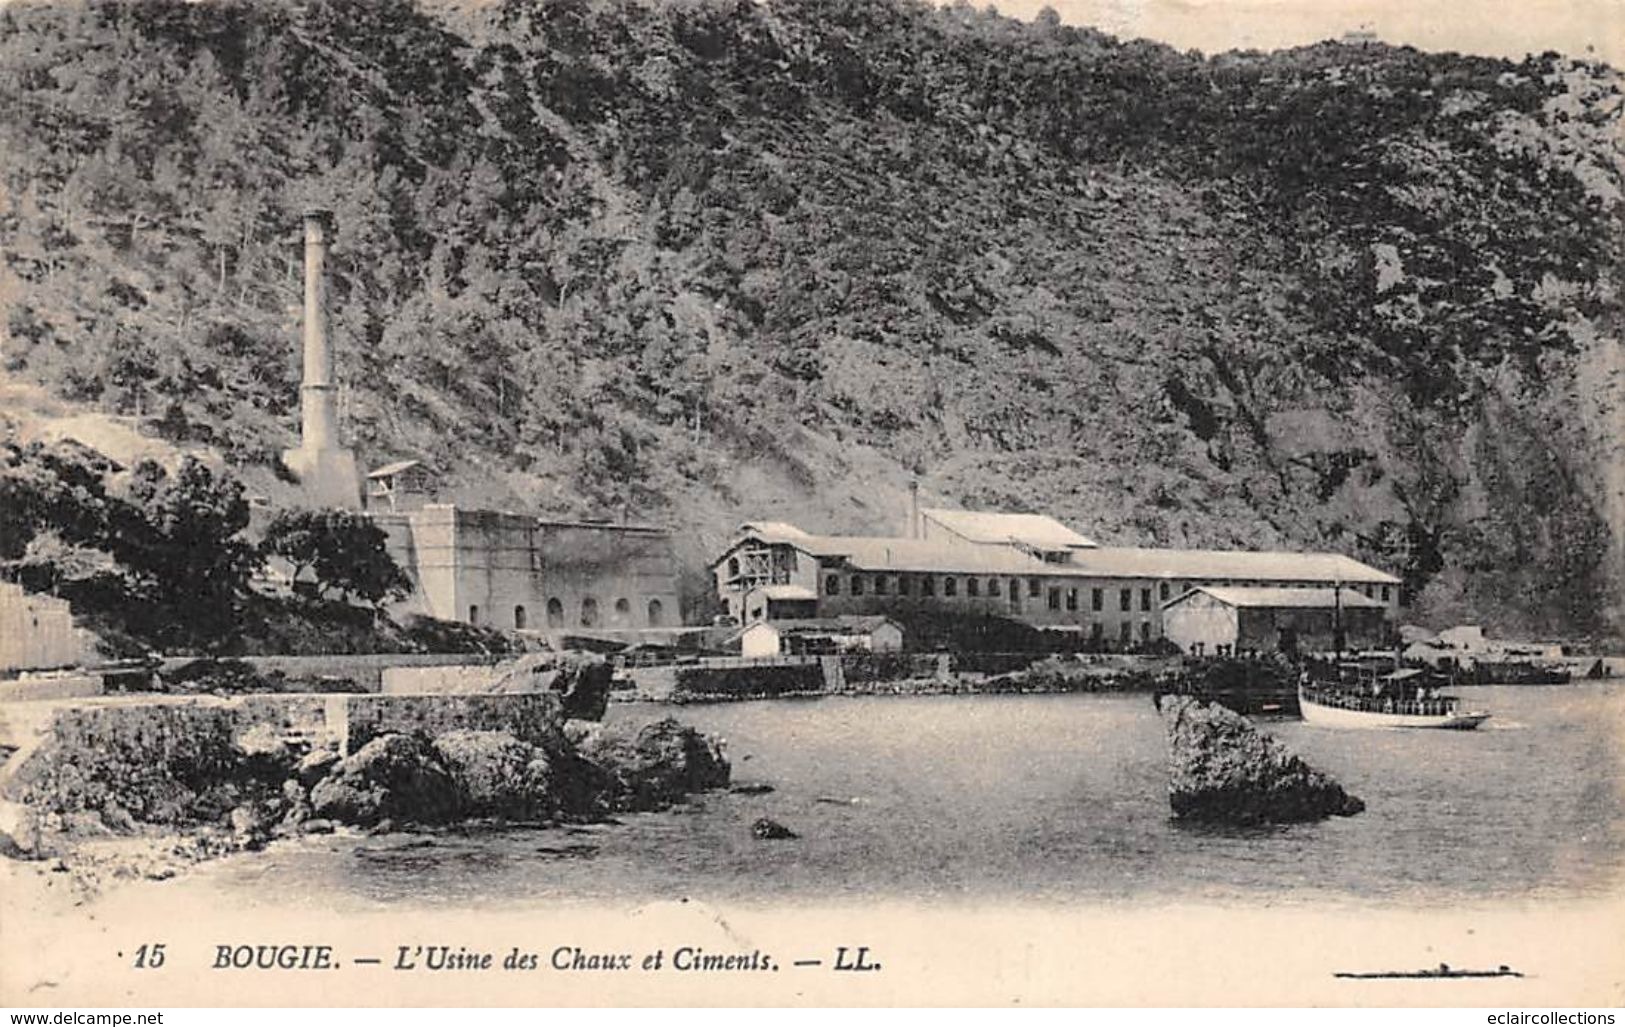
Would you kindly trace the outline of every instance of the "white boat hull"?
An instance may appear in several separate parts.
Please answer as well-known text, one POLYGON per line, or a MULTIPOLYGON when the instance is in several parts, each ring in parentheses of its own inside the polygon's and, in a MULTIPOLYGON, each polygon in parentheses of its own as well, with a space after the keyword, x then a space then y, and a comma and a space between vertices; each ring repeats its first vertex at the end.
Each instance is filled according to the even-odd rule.
POLYGON ((1299 696, 1301 713, 1305 722, 1316 726, 1344 729, 1387 729, 1400 728, 1423 729, 1473 730, 1490 717, 1488 712, 1475 711, 1430 715, 1365 711, 1325 705, 1312 701, 1300 691, 1299 696))

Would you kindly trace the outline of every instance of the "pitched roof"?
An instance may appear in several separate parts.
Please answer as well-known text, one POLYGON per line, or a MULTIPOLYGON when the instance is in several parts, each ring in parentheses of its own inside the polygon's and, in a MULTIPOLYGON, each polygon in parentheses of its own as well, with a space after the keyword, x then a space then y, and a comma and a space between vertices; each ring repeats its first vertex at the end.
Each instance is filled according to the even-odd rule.
POLYGON ((366 476, 370 479, 391 476, 413 467, 421 466, 421 462, 414 459, 409 459, 386 464, 372 471, 366 476))
POLYGON ((738 534, 756 533, 783 538, 797 538, 806 537, 807 533, 792 524, 776 521, 745 522, 740 527, 738 534))
POLYGON ((1068 568, 1073 572, 1102 577, 1203 578, 1269 581, 1309 581, 1399 585, 1401 579, 1340 554, 1114 547, 1102 547, 1077 552, 1068 568))
POLYGON ((1112 547, 1076 548, 1068 564, 1047 563, 1014 547, 966 544, 883 536, 813 535, 787 524, 768 522, 743 525, 741 538, 752 538, 791 545, 813 556, 827 559, 842 558, 855 570, 898 571, 956 574, 992 574, 1119 578, 1215 579, 1241 581, 1400 585, 1400 579, 1340 554, 1112 547))
POLYGON ((1195 588, 1163 604, 1165 609, 1176 605, 1196 594, 1203 593, 1233 607, 1289 609, 1331 609, 1340 604, 1344 608, 1383 608, 1384 604, 1351 589, 1338 590, 1329 588, 1315 589, 1264 587, 1226 587, 1212 586, 1195 588))
POLYGON ((1095 542, 1079 534, 1060 522, 1046 515, 923 508, 921 516, 931 520, 970 541, 982 543, 1019 543, 1043 550, 1057 550, 1094 547, 1095 542))
POLYGON ((816 600, 817 596, 815 592, 804 586, 785 584, 774 584, 760 587, 752 590, 752 594, 759 594, 770 600, 816 600))
POLYGON ((798 535, 788 537, 754 533, 765 540, 788 543, 814 556, 827 559, 840 559, 856 570, 976 574, 1025 574, 1040 573, 1050 566, 1038 559, 1011 548, 985 547, 892 537, 798 535))

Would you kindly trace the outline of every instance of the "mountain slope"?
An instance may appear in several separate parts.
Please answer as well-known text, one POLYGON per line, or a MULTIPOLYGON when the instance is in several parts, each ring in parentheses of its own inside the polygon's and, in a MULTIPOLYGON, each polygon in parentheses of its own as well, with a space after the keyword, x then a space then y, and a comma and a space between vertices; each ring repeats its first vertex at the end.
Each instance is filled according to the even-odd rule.
POLYGON ((1106 542, 1337 547, 1404 573, 1424 617, 1472 617, 1510 630, 1618 632, 1625 509, 1620 428, 1621 82, 1612 69, 1549 55, 1519 63, 1363 45, 1202 57, 1061 26, 884 0, 755 3, 511 2, 431 13, 403 4, 146 3, 0 9, 0 228, 7 373, 106 412, 136 415, 171 440, 217 447, 258 478, 296 430, 297 212, 310 202, 337 210, 333 303, 349 430, 369 462, 417 455, 450 475, 459 498, 565 513, 638 513, 682 528, 693 567, 741 517, 779 516, 829 530, 894 528, 911 474, 931 499, 1052 512, 1106 542))

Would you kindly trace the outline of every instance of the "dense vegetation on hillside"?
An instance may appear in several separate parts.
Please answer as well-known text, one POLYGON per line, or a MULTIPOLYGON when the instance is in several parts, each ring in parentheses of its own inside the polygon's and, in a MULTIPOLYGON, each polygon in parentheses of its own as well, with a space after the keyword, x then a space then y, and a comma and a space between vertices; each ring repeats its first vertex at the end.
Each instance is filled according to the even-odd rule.
POLYGON ((349 430, 367 460, 425 458, 465 497, 562 513, 644 516, 681 527, 696 565, 741 516, 781 516, 823 529, 891 529, 909 476, 946 502, 1052 512, 1105 542, 1335 547, 1404 573, 1423 617, 1574 634, 1618 629, 1622 572, 1619 401, 1621 223, 1620 78, 1609 68, 1548 54, 1518 63, 1365 44, 1204 57, 1058 24, 894 0, 512 0, 433 14, 404 3, 143 2, 0 7, 0 299, 6 373, 97 409, 135 416, 177 443, 215 447, 249 474, 294 440, 300 209, 314 203, 337 211, 333 307, 349 430))

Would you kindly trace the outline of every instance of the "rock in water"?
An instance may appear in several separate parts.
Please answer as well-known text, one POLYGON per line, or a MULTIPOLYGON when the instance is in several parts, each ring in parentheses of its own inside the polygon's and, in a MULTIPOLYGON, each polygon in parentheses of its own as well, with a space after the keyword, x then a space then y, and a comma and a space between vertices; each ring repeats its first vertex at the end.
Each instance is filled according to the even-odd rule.
POLYGON ((794 839, 800 837, 797 833, 780 823, 767 817, 761 817, 754 822, 751 829, 753 837, 759 840, 775 840, 794 839))
POLYGON ((1346 793, 1339 784, 1282 747, 1275 739, 1258 731, 1245 717, 1221 706, 1189 697, 1166 695, 1158 702, 1169 740, 1170 768, 1169 801, 1177 818, 1242 825, 1310 821, 1332 816, 1349 816, 1365 810, 1361 800, 1346 793))
POLYGON ((717 741, 669 717, 643 726, 631 738, 620 728, 602 728, 584 733, 576 743, 581 755, 607 773, 612 780, 607 800, 611 809, 641 811, 664 809, 692 793, 727 787, 732 770, 717 741))

